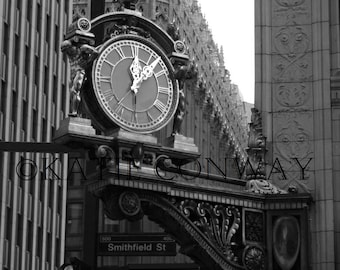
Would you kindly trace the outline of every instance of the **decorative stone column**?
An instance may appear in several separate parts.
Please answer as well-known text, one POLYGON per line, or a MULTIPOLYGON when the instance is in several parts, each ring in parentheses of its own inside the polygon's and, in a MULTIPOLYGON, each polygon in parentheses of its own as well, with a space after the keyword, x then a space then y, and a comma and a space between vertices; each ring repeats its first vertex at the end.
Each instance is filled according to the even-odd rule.
POLYGON ((310 256, 313 269, 334 269, 334 249, 333 200, 333 189, 332 166, 331 158, 332 154, 331 125, 330 80, 330 10, 328 1, 300 0, 295 1, 287 0, 256 0, 255 4, 256 36, 256 81, 255 106, 262 113, 263 129, 263 134, 267 139, 267 177, 277 186, 286 190, 290 188, 300 193, 311 192, 316 204, 310 210, 310 229, 311 233, 310 256))

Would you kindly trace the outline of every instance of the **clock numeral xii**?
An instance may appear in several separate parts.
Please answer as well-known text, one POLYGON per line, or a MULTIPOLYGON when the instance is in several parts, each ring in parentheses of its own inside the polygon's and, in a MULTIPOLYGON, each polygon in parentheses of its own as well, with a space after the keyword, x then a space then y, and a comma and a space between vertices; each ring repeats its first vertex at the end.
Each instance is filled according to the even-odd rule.
POLYGON ((131 45, 131 46, 132 57, 135 58, 133 57, 138 57, 139 49, 139 47, 135 45, 131 45))
POLYGON ((117 47, 119 48, 116 48, 116 52, 118 53, 121 58, 125 58, 125 56, 124 52, 121 47, 117 47))

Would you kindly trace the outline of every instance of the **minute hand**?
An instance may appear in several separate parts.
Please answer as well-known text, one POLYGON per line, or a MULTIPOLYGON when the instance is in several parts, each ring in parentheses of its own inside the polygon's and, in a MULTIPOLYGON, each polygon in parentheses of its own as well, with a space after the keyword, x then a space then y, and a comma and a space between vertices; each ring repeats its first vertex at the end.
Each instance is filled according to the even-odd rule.
POLYGON ((149 66, 145 66, 142 71, 141 76, 142 76, 144 80, 152 76, 153 72, 154 69, 160 60, 161 58, 159 57, 155 59, 149 66))
POLYGON ((142 71, 139 77, 135 79, 134 79, 131 89, 135 94, 137 93, 142 82, 147 79, 151 77, 154 69, 160 60, 162 58, 158 57, 148 66, 144 66, 142 71))

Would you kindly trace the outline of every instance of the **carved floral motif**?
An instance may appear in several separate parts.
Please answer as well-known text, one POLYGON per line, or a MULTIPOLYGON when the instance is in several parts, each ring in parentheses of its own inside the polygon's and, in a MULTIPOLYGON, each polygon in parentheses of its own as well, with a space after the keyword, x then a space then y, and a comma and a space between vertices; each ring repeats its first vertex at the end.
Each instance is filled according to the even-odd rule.
POLYGON ((274 15, 273 20, 274 18, 274 24, 281 25, 286 24, 295 25, 299 25, 304 24, 307 22, 308 18, 307 6, 305 4, 304 6, 305 0, 275 0, 277 6, 274 5, 274 15))
POLYGON ((301 106, 305 105, 307 101, 309 98, 309 92, 305 85, 306 84, 301 83, 301 84, 280 84, 276 93, 276 99, 278 103, 282 106, 293 108, 301 107, 301 106))
POLYGON ((301 55, 305 54, 308 48, 309 42, 307 35, 303 27, 299 26, 286 26, 281 28, 275 37, 275 46, 278 52, 288 58, 293 59, 301 55))
POLYGON ((257 212, 245 210, 244 220, 244 224, 245 230, 244 237, 246 242, 253 242, 262 243, 264 240, 264 217, 262 212, 257 212))
POLYGON ((275 0, 278 5, 282 7, 291 8, 293 8, 301 5, 306 1, 304 0, 275 0))
POLYGON ((313 61, 311 50, 312 46, 312 23, 311 19, 312 9, 311 1, 301 0, 274 0, 272 7, 272 23, 273 27, 272 38, 272 64, 273 75, 272 80, 275 84, 275 89, 273 89, 273 96, 274 100, 272 106, 275 106, 274 126, 279 127, 273 134, 273 156, 272 165, 275 170, 271 169, 269 177, 282 188, 287 189, 291 192, 298 190, 299 192, 307 190, 306 185, 301 178, 307 179, 311 176, 306 167, 304 171, 304 176, 301 176, 301 167, 306 165, 313 152, 313 144, 310 142, 312 135, 308 126, 312 124, 309 117, 313 98, 311 84, 313 77, 312 65, 313 61), (297 159, 302 164, 297 164, 297 159))
POLYGON ((276 66, 277 74, 276 79, 279 81, 289 81, 304 80, 309 77, 309 66, 308 61, 303 57, 307 54, 309 47, 309 40, 306 32, 304 28, 299 26, 287 26, 283 27, 278 31, 274 37, 274 46, 276 50, 280 57, 277 61, 276 66))
POLYGON ((297 158, 301 160, 307 157, 311 154, 312 147, 309 134, 298 122, 294 120, 290 120, 287 126, 282 128, 275 136, 277 141, 276 146, 277 150, 280 154, 285 160, 289 161, 293 158, 297 158))
POLYGON ((136 193, 127 191, 122 193, 119 198, 119 204, 120 208, 124 215, 125 215, 128 217, 133 217, 137 215, 141 210, 141 205, 140 200, 137 194, 136 193))
POLYGON ((286 194, 287 192, 279 188, 267 181, 263 179, 257 180, 259 179, 253 179, 255 180, 250 180, 247 182, 246 189, 249 192, 263 194, 286 194))
POLYGON ((262 248, 261 248, 258 246, 250 246, 246 247, 243 253, 243 261, 246 269, 249 270, 261 270, 265 269, 265 253, 262 248))

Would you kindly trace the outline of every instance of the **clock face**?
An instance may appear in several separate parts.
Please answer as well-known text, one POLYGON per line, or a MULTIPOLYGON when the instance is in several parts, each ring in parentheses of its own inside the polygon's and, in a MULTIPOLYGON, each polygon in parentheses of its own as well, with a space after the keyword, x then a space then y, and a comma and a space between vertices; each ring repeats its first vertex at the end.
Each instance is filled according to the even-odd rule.
POLYGON ((170 62, 161 50, 149 41, 139 37, 129 35, 118 37, 108 41, 101 49, 100 55, 93 65, 93 88, 98 102, 105 115, 116 124, 127 130, 140 133, 151 133, 165 126, 171 119, 177 107, 178 101, 178 89, 175 81, 172 67, 170 62))

